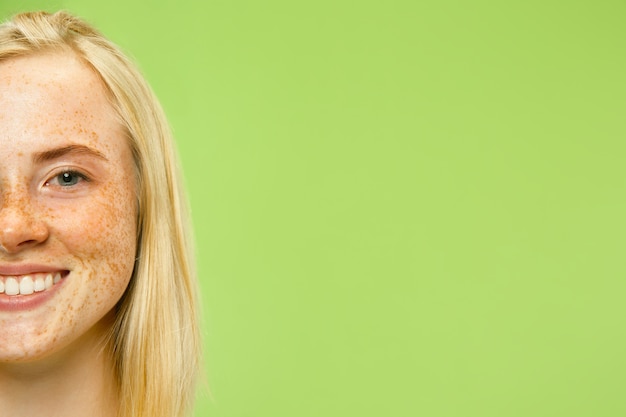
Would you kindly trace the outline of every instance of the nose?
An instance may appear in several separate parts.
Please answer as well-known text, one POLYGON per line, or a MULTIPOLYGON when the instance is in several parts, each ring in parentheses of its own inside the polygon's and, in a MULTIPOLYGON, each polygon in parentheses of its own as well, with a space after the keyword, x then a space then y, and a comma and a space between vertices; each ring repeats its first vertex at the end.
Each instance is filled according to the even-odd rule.
POLYGON ((44 242, 48 237, 49 232, 46 224, 42 219, 38 217, 29 198, 17 198, 11 193, 7 193, 3 196, 0 211, 0 249, 7 253, 17 253, 44 242))

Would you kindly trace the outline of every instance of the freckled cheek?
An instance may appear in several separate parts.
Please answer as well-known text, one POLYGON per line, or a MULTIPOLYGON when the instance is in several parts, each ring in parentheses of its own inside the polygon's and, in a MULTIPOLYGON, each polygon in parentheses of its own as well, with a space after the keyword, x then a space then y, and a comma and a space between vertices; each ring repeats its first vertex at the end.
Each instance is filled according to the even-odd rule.
POLYGON ((130 198, 119 199, 109 198, 103 198, 87 202, 78 209, 72 209, 72 214, 62 219, 56 212, 50 219, 55 228, 51 232, 51 238, 60 241, 72 257, 78 262, 80 267, 90 271, 88 275, 96 275, 103 284, 111 290, 117 292, 120 286, 125 287, 132 272, 136 253, 136 210, 134 200, 130 198))
POLYGON ((102 269, 94 271, 107 281, 107 285, 112 289, 120 285, 126 286, 127 282, 131 275, 136 253, 136 236, 135 215, 126 211, 127 207, 118 206, 113 210, 102 210, 103 214, 98 221, 89 225, 92 235, 91 241, 96 243, 85 242, 84 261, 102 269))

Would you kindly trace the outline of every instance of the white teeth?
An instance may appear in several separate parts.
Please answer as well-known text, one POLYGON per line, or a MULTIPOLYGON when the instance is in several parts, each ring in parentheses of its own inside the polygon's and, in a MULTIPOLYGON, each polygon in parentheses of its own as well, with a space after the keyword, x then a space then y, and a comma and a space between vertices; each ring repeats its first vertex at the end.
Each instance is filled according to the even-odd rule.
POLYGON ((40 292, 44 290, 45 290, 45 284, 44 279, 42 276, 38 276, 34 282, 34 291, 36 292, 40 292))
POLYGON ((13 277, 8 277, 5 282, 5 294, 8 295, 18 295, 20 291, 19 285, 17 280, 13 277))
POLYGON ((6 277, 0 276, 0 294, 4 293, 9 296, 20 295, 30 295, 36 292, 41 292, 51 288, 55 284, 62 280, 62 276, 60 272, 55 273, 39 274, 19 276, 10 276, 6 277))
POLYGON ((34 283, 31 276, 24 276, 20 282, 19 289, 20 287, 20 294, 23 295, 28 295, 33 294, 34 290, 34 283))

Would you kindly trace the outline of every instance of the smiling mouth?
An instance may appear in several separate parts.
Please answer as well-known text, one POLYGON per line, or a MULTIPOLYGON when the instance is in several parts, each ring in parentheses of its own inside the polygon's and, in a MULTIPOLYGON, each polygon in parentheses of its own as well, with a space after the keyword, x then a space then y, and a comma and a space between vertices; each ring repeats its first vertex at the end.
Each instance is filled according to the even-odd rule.
POLYGON ((29 295, 36 293, 47 291, 67 276, 68 271, 59 271, 55 272, 37 273, 17 276, 8 276, 0 275, 0 294, 5 294, 9 296, 24 295, 29 295))

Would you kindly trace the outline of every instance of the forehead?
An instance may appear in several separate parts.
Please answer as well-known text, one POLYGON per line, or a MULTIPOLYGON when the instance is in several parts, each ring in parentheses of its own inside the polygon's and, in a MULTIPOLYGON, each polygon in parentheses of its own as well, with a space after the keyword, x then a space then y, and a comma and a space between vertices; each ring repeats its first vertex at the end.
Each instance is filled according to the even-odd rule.
POLYGON ((72 51, 52 51, 43 53, 36 53, 0 61, 0 140, 4 143, 21 139, 32 141, 34 137, 44 137, 49 141, 63 141, 72 138, 80 142, 97 137, 119 136, 121 130, 115 113, 109 101, 107 91, 102 81, 92 68, 82 61, 72 51))
POLYGON ((99 98, 106 98, 104 85, 96 73, 73 53, 69 51, 51 51, 43 53, 36 53, 0 61, 0 97, 5 98, 13 97, 19 98, 25 102, 31 102, 36 100, 41 103, 47 103, 52 99, 61 105, 84 104, 85 100, 91 100, 99 98))

